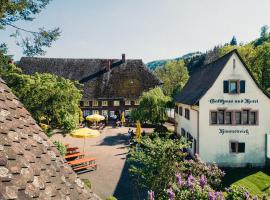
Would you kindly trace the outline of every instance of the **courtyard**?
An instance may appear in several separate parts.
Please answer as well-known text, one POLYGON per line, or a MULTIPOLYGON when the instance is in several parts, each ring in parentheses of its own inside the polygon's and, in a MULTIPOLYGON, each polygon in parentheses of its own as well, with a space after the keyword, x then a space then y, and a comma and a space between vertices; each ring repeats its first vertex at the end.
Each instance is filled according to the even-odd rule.
MULTIPOLYGON (((128 150, 128 141, 129 137, 127 132, 129 128, 125 127, 117 128, 107 127, 101 131, 101 136, 94 138, 87 138, 85 142, 85 157, 93 157, 97 158, 97 163, 98 165, 97 170, 84 173, 79 175, 81 179, 86 179, 90 180, 92 189, 94 193, 95 193, 103 199, 109 196, 115 196, 118 200, 131 199, 137 200, 143 198, 140 196, 143 192, 141 191, 133 184, 128 172, 128 166, 126 161, 126 157, 128 150)), ((79 147, 82 152, 83 150, 83 139, 75 138, 71 137, 68 135, 64 137, 60 134, 57 134, 51 137, 51 141, 59 141, 65 144, 67 143, 71 146, 75 146, 79 147)), ((152 132, 152 129, 148 128, 143 128, 147 133, 152 132)), ((135 131, 135 127, 131 129, 135 131)))

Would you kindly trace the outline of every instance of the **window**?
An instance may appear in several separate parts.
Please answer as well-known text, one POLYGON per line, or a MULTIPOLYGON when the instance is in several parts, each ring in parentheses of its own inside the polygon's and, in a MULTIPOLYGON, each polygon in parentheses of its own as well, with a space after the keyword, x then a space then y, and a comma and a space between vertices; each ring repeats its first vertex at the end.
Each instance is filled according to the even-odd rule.
POLYGON ((213 125, 254 125, 258 125, 258 111, 256 111, 248 109, 243 109, 241 112, 240 110, 234 111, 226 111, 226 109, 220 109, 222 110, 215 111, 211 111, 210 114, 210 124, 213 125))
POLYGON ((131 101, 129 100, 125 100, 125 105, 131 105, 131 101))
POLYGON ((115 115, 115 111, 110 111, 110 117, 113 117, 115 115))
POLYGON ((119 106, 120 105, 120 101, 114 101, 113 104, 115 106, 119 106))
POLYGON ((99 110, 93 110, 93 114, 99 114, 99 110))
POLYGON ((232 113, 230 110, 229 112, 225 112, 225 124, 232 124, 232 113))
POLYGON ((242 113, 242 122, 244 125, 249 124, 249 110, 243 110, 242 113))
POLYGON ((241 117, 242 115, 241 111, 236 111, 235 114, 235 124, 238 125, 242 124, 242 117, 241 117))
POLYGON ((108 116, 108 110, 102 110, 102 115, 104 116, 108 116))
POLYGON ((229 93, 232 94, 237 94, 238 92, 238 82, 236 81, 229 81, 229 93))
POLYGON ((93 105, 91 106, 95 107, 98 106, 98 101, 95 100, 93 101, 92 102, 93 105))
POLYGON ((83 106, 85 107, 89 106, 89 101, 83 101, 83 106))
POLYGON ((189 120, 190 118, 190 110, 186 108, 185 111, 185 118, 189 120))
POLYGON ((131 116, 131 110, 125 110, 125 116, 131 116))
POLYGON ((249 114, 249 124, 254 125, 258 124, 257 123, 257 112, 255 111, 251 111, 249 114))
POLYGON ((182 116, 183 109, 180 105, 179 110, 179 115, 182 116))
POLYGON ((102 101, 102 106, 108 106, 108 101, 102 101))
POLYGON ((234 94, 245 93, 245 80, 226 80, 224 81, 223 82, 223 89, 224 93, 234 94))
POLYGON ((245 153, 245 143, 241 142, 230 142, 230 152, 233 153, 245 153))
POLYGON ((181 128, 181 135, 184 137, 186 137, 186 133, 185 129, 181 128))
POLYGON ((224 110, 219 110, 218 113, 218 124, 224 124, 224 110))
POLYGON ((139 100, 135 100, 134 103, 134 105, 139 105, 139 100))
POLYGON ((215 111, 211 111, 211 124, 217 124, 217 112, 215 111))
POLYGON ((175 106, 175 113, 178 114, 179 113, 178 110, 178 106, 175 106))

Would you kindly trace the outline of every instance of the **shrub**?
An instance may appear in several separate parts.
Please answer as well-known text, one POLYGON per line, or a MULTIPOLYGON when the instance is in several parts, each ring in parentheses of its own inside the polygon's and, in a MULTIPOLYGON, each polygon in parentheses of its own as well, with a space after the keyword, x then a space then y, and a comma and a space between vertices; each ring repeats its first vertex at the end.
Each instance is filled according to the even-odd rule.
POLYGON ((110 196, 105 199, 107 200, 116 200, 118 199, 112 196, 110 196))
POLYGON ((91 183, 89 179, 82 179, 82 180, 86 186, 90 189, 91 189, 91 183))
POLYGON ((56 147, 62 156, 64 156, 66 153, 66 148, 64 144, 58 141, 54 141, 53 143, 56 147))

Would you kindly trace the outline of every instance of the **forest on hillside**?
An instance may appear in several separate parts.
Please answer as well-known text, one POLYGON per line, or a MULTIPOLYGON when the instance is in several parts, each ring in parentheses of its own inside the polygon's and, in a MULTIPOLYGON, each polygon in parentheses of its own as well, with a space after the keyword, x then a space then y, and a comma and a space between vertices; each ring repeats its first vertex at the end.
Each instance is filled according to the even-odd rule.
POLYGON ((163 86, 163 90, 166 95, 173 96, 177 91, 181 90, 187 81, 189 76, 199 67, 207 64, 213 61, 234 49, 237 49, 240 54, 261 87, 270 94, 270 38, 269 27, 266 25, 261 28, 259 37, 252 41, 245 43, 238 43, 235 36, 232 37, 231 41, 222 45, 218 45, 207 51, 203 53, 199 52, 189 53, 183 56, 173 59, 153 61, 146 64, 164 83, 163 86), (172 73, 177 67, 179 72, 172 73))

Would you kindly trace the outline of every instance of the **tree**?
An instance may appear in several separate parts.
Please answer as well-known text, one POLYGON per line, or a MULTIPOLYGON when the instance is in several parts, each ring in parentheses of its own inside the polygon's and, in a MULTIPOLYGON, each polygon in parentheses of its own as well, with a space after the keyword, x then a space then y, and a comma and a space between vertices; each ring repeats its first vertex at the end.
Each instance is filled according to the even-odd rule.
POLYGON ((23 53, 28 56, 41 55, 45 54, 43 47, 50 47, 53 41, 57 40, 60 35, 60 31, 58 27, 52 30, 45 30, 44 28, 40 28, 36 31, 27 30, 21 27, 16 26, 14 22, 21 21, 30 21, 34 20, 34 15, 39 13, 48 5, 51 0, 21 0, 13 1, 9 0, 5 0, 0 2, 0 29, 4 30, 8 26, 14 28, 15 32, 10 35, 16 39, 16 44, 23 48, 23 53))
POLYGON ((173 96, 174 93, 182 89, 184 85, 185 85, 189 77, 188 72, 188 71, 183 60, 181 59, 182 60, 168 62, 163 68, 159 68, 155 70, 155 74, 163 81, 163 85, 162 88, 165 95, 169 96, 173 96))
POLYGON ((140 186, 146 189, 154 191, 156 199, 168 199, 166 189, 174 183, 176 174, 182 174, 183 178, 187 178, 191 174, 196 178, 200 178, 203 174, 208 180, 208 184, 212 187, 216 188, 219 183, 220 186, 221 179, 224 174, 216 165, 208 165, 204 163, 199 159, 197 157, 193 160, 187 160, 187 153, 184 153, 184 149, 190 145, 183 140, 179 139, 171 139, 156 137, 152 139, 148 137, 143 137, 140 143, 135 147, 131 149, 128 155, 128 161, 130 164, 130 172, 140 186))
POLYGON ((80 110, 78 105, 81 98, 81 92, 76 88, 75 83, 67 79, 62 78, 51 74, 43 74, 37 73, 33 75, 26 75, 21 73, 21 69, 16 67, 14 64, 8 64, 0 67, 0 75, 7 83, 14 93, 21 101, 38 123, 44 123, 53 127, 57 127, 63 129, 67 132, 75 128, 79 122, 80 110))
POLYGON ((268 36, 268 31, 269 27, 266 25, 265 25, 261 27, 261 31, 260 36, 262 38, 264 38, 268 36))
POLYGON ((237 41, 235 36, 234 35, 230 42, 230 45, 235 46, 233 45, 237 45, 237 41))
POLYGON ((133 119, 138 120, 142 122, 149 122, 154 125, 162 125, 167 119, 166 106, 170 98, 164 95, 162 90, 158 87, 146 92, 143 93, 140 99, 140 104, 137 108, 133 110, 131 114, 132 114, 133 119))

